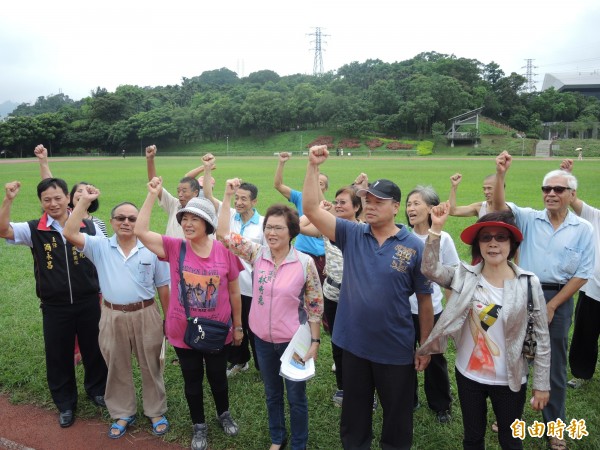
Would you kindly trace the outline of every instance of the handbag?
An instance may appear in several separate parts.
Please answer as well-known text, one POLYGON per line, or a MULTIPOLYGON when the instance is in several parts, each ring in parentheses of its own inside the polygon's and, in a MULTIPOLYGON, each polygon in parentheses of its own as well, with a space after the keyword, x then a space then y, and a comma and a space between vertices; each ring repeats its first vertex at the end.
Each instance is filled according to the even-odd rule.
POLYGON ((179 264, 180 287, 187 320, 187 324, 184 336, 184 342, 192 349, 211 354, 219 353, 223 348, 231 327, 230 321, 226 324, 222 322, 200 317, 191 317, 187 297, 187 291, 182 272, 182 268, 186 250, 186 243, 184 239, 181 244, 179 264))
POLYGON ((537 346, 537 343, 535 339, 534 322, 533 316, 534 308, 532 294, 532 290, 530 278, 528 275, 527 303, 528 319, 527 323, 525 339, 523 345, 522 353, 525 358, 529 361, 531 361, 535 358, 537 346))

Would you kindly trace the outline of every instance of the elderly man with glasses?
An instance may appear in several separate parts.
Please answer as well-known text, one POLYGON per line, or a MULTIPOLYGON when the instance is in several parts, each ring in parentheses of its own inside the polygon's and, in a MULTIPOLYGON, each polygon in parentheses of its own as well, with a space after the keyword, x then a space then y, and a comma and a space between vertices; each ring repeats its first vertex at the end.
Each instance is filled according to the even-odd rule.
POLYGON ((163 311, 168 310, 170 277, 168 263, 162 262, 138 240, 133 231, 138 215, 136 206, 128 202, 120 203, 112 209, 110 223, 115 234, 111 237, 85 235, 80 231, 79 225, 89 206, 100 194, 97 188, 88 185, 65 225, 63 232, 64 237, 96 266, 103 297, 98 341, 108 368, 108 375, 105 394, 105 401, 110 414, 115 421, 109 428, 108 435, 111 439, 121 438, 136 420, 137 404, 132 368, 132 352, 138 361, 142 380, 143 412, 150 419, 153 434, 161 436, 169 430, 169 424, 165 416, 167 408, 166 394, 160 357, 163 340, 163 320, 155 301, 155 295, 157 290, 163 311))
MULTIPOLYGON (((569 206, 576 192, 578 180, 570 173, 563 170, 555 170, 545 174, 541 188, 545 209, 541 211, 510 205, 518 226, 524 236, 520 254, 520 266, 535 273, 541 281, 546 301, 551 341, 551 394, 549 403, 542 411, 544 422, 566 421, 567 353, 568 340, 574 305, 573 296, 593 275, 595 255, 592 225, 569 210, 569 206)), ((504 183, 506 174, 512 164, 512 156, 505 151, 496 158, 496 184, 494 192, 494 205, 505 205, 504 183)), ((550 449, 566 449, 565 440, 552 437, 550 441, 550 449)))

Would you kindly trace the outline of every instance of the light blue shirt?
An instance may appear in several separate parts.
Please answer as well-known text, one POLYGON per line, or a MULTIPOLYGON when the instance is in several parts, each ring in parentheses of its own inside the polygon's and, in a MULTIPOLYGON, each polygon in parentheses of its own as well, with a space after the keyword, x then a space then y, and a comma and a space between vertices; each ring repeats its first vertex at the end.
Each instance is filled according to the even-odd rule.
POLYGON ((595 259, 592 225, 587 221, 578 217, 569 210, 563 223, 555 231, 549 220, 546 210, 538 211, 531 208, 524 208, 513 205, 509 205, 515 217, 517 225, 523 234, 524 239, 520 247, 519 266, 536 274, 542 283, 558 283, 565 284, 573 277, 588 279, 592 277, 595 259))
POLYGON ((82 252, 95 264, 97 271, 102 293, 106 300, 115 304, 128 304, 150 299, 155 297, 155 288, 170 284, 169 264, 159 261, 157 256, 149 250, 138 240, 136 245, 126 258, 118 245, 116 234, 109 238, 102 236, 93 236, 85 235, 85 245, 82 252))
POLYGON ((251 239, 255 237, 254 234, 261 236, 260 241, 256 243, 262 243, 262 238, 263 232, 262 228, 263 218, 253 207, 254 212, 252 217, 248 221, 244 223, 242 220, 241 214, 238 213, 232 208, 234 214, 233 219, 240 231, 237 231, 231 226, 232 231, 238 232, 242 236, 247 237, 244 233, 247 227, 250 228, 256 228, 258 225, 258 230, 252 233, 251 239))
MULTIPOLYGON (((254 214, 247 222, 243 223, 241 216, 234 208, 230 208, 230 231, 237 233, 254 242, 259 244, 266 245, 264 240, 263 225, 264 217, 259 214, 254 207, 254 214)), ((239 275, 239 282, 241 294, 245 296, 252 297, 253 293, 252 288, 252 275, 253 269, 251 264, 240 258, 240 261, 245 268, 239 275)))
MULTIPOLYGON (((312 255, 319 256, 325 255, 325 249, 323 240, 320 238, 312 237, 299 234, 295 240, 294 247, 298 250, 312 255)), ((299 216, 303 216, 302 197, 302 192, 291 189, 291 193, 289 201, 295 204, 298 212, 299 216)))

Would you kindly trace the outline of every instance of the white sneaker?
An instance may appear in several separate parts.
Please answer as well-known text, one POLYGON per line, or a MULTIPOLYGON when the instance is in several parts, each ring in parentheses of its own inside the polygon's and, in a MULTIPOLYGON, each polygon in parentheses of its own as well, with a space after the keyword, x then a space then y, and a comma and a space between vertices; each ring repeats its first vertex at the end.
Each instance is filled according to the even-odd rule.
POLYGON ((249 369, 249 365, 247 361, 245 364, 230 364, 227 369, 227 377, 231 377, 235 375, 240 372, 246 371, 249 369))
POLYGON ((574 378, 570 380, 567 383, 568 386, 574 389, 578 389, 582 387, 588 380, 583 379, 579 378, 574 378))
POLYGON ((337 364, 333 363, 331 369, 332 372, 336 372, 336 365, 337 364))

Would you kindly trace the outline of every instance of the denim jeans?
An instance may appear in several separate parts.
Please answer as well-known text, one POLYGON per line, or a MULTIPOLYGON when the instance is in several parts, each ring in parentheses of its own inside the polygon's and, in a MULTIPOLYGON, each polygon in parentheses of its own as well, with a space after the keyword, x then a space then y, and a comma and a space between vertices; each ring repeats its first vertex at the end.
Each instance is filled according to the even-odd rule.
POLYGON ((290 411, 291 443, 291 450, 306 449, 308 438, 308 406, 306 394, 306 382, 296 382, 282 378, 279 374, 281 362, 280 358, 289 343, 274 344, 255 337, 256 350, 261 374, 264 385, 268 414, 270 436, 272 444, 281 444, 286 438, 287 433, 286 428, 283 396, 284 392, 284 381, 290 411))

